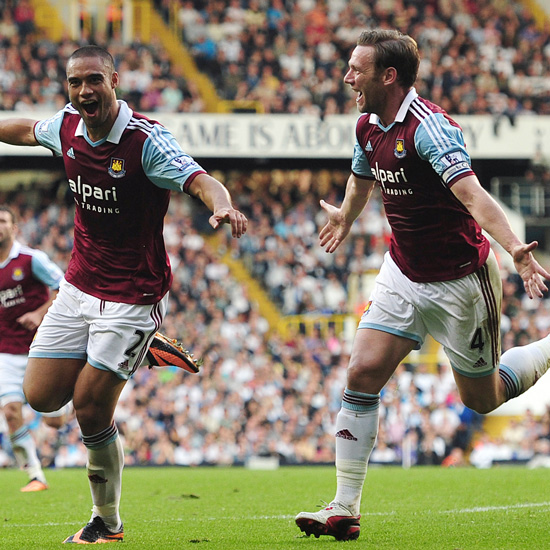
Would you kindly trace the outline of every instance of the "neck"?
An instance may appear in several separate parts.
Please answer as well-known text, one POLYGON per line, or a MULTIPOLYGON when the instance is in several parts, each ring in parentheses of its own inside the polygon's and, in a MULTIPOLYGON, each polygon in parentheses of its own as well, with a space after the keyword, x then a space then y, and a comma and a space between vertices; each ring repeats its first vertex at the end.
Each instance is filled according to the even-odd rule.
POLYGON ((378 115, 383 126, 387 126, 394 122, 398 112, 402 104, 410 89, 398 88, 395 93, 390 96, 386 102, 384 112, 378 115))
POLYGON ((0 244, 0 262, 4 262, 8 257, 14 242, 15 241, 11 240, 9 241, 5 241, 1 243, 0 244))
POLYGON ((89 138, 94 142, 96 142, 108 136, 117 119, 120 107, 119 103, 115 100, 113 107, 110 111, 110 114, 107 120, 101 126, 96 128, 85 127, 89 138))

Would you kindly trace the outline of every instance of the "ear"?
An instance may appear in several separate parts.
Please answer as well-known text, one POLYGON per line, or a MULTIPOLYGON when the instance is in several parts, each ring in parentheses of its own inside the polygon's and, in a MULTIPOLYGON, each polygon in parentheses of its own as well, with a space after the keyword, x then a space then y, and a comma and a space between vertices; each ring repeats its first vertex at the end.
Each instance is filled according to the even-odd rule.
POLYGON ((118 88, 117 87, 119 83, 119 75, 116 71, 112 73, 111 82, 112 89, 118 88))
POLYGON ((397 70, 393 67, 389 67, 384 70, 383 77, 383 83, 386 85, 392 84, 396 82, 397 82, 398 76, 397 70))

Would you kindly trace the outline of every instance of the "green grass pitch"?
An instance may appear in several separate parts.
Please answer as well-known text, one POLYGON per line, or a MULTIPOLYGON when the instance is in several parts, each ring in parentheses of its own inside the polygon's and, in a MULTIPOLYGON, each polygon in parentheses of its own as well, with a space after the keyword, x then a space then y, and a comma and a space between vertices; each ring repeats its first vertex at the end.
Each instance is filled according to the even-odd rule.
MULTIPOLYGON (((294 515, 302 510, 315 511, 322 499, 329 500, 334 496, 335 476, 333 467, 284 467, 274 471, 254 471, 241 468, 128 468, 124 471, 121 510, 125 526, 124 549, 266 550, 352 548, 404 550, 536 550, 550 547, 550 471, 510 467, 494 468, 490 470, 426 468, 370 468, 362 502, 361 537, 355 542, 336 542, 332 537, 308 538, 302 535, 294 524, 294 515)), ((47 471, 50 490, 38 493, 20 493, 19 488, 26 483, 26 475, 16 470, 0 470, 0 548, 12 550, 44 550, 65 548, 60 543, 89 520, 91 501, 84 469, 47 471)))

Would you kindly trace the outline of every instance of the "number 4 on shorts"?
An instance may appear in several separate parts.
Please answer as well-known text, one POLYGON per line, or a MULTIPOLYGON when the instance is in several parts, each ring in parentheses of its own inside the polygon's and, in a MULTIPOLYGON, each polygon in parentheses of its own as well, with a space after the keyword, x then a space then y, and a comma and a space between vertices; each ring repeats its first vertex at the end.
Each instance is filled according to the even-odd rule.
POLYGON ((483 339, 483 333, 481 327, 480 327, 476 329, 476 330, 470 344, 470 349, 479 349, 480 353, 483 350, 485 343, 483 339))

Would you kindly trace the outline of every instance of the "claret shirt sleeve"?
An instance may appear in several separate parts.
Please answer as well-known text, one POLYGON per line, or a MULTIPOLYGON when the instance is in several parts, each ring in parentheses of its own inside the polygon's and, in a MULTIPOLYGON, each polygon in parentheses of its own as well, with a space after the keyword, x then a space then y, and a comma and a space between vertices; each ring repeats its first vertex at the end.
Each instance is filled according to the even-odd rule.
POLYGON ((145 174, 158 187, 171 190, 188 192, 189 185, 197 175, 206 172, 191 156, 185 153, 171 133, 161 125, 157 124, 144 144, 142 155, 142 163, 145 174))
POLYGON ((415 132, 415 147, 420 157, 431 164, 435 172, 439 175, 446 186, 451 187, 454 182, 468 175, 473 175, 470 157, 466 150, 463 133, 458 125, 454 125, 442 113, 434 113, 422 121, 415 132))

